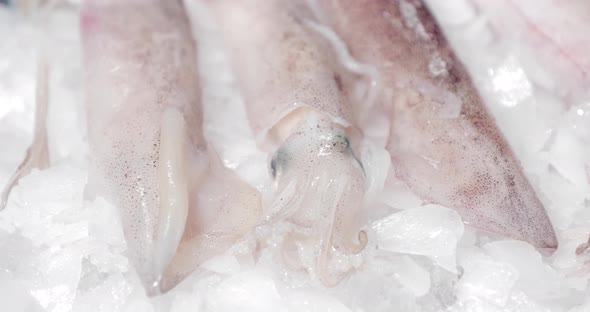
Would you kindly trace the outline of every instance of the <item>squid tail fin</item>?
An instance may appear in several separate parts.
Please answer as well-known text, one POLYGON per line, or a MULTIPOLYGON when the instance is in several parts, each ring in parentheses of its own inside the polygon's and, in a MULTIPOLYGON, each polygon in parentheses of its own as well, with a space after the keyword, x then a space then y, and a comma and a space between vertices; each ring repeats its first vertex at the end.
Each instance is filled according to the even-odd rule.
POLYGON ((0 193, 0 211, 4 209, 7 203, 11 191, 18 183, 20 179, 30 173, 33 168, 42 169, 48 168, 50 163, 48 146, 47 123, 47 119, 49 100, 49 66, 46 60, 43 59, 39 61, 37 74, 36 97, 36 104, 35 121, 33 139, 31 144, 28 148, 23 159, 0 193))

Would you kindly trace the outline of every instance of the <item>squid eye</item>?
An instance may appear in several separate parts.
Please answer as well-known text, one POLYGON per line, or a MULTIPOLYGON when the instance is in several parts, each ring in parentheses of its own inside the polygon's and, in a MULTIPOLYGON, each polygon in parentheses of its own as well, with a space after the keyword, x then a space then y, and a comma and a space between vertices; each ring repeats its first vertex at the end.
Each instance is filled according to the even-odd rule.
POLYGON ((343 139, 343 144, 345 148, 345 149, 354 159, 357 163, 363 173, 364 175, 365 173, 365 169, 363 164, 360 160, 356 155, 350 144, 350 142, 347 136, 344 136, 343 139))
POLYGON ((280 147, 273 156, 269 166, 270 172, 273 178, 277 178, 277 176, 281 174, 281 172, 289 161, 290 157, 289 156, 289 152, 287 149, 286 151, 284 147, 280 147))
POLYGON ((345 136, 344 138, 344 142, 343 143, 345 147, 345 148, 350 149, 350 142, 348 138, 348 137, 345 136))
POLYGON ((277 163, 276 158, 273 158, 271 161, 270 166, 271 174, 273 178, 276 178, 277 170, 277 163))

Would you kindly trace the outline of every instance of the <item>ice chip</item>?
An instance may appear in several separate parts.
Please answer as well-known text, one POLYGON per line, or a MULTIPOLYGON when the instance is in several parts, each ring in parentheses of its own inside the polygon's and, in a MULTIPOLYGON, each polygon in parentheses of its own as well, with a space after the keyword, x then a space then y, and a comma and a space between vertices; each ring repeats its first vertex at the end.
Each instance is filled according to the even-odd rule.
POLYGON ((585 149, 587 145, 577 139, 572 132, 562 128, 556 135, 555 140, 550 152, 551 154, 551 165, 565 178, 579 188, 583 188, 587 191, 589 186, 584 168, 584 164, 588 161, 588 149, 585 149))
POLYGON ((198 311, 202 310, 203 301, 202 297, 202 293, 197 294, 188 292, 177 292, 174 297, 172 304, 171 302, 170 312, 175 312, 198 311))
POLYGON ((518 271, 510 265, 505 263, 495 261, 487 256, 479 255, 475 256, 467 256, 460 264, 463 269, 463 273, 457 285, 458 297, 465 301, 475 298, 484 300, 497 306, 502 307, 506 305, 514 285, 519 277, 518 271))
POLYGON ((15 189, 14 197, 0 217, 13 226, 15 231, 0 243, 0 254, 7 255, 0 265, 12 272, 14 280, 26 285, 32 297, 48 312, 71 311, 80 278, 83 253, 80 242, 88 237, 88 226, 81 209, 81 194, 85 175, 83 170, 66 165, 59 165, 43 171, 35 171, 25 177, 15 189))
POLYGON ((529 297, 523 292, 517 292, 511 296, 504 310, 504 311, 515 312, 547 312, 552 311, 546 307, 542 306, 535 301, 529 297))
POLYGON ((29 293, 27 288, 23 285, 19 283, 14 281, 6 280, 0 277, 0 302, 2 302, 3 309, 10 311, 42 312, 44 310, 35 299, 29 293))
POLYGON ((266 274, 256 271, 247 271, 236 274, 221 282, 218 286, 212 293, 207 304, 207 310, 224 312, 225 311, 258 311, 262 312, 266 311, 271 312, 287 311, 276 288, 274 281, 266 274))
POLYGON ((114 206, 101 197, 98 197, 92 202, 87 203, 87 209, 91 212, 89 228, 90 233, 93 238, 106 244, 120 247, 120 248, 125 246, 125 241, 123 233, 123 228, 121 224, 119 214, 114 206))
POLYGON ((102 280, 96 285, 87 291, 81 290, 77 294, 73 309, 74 312, 95 311, 107 312, 108 311, 122 311, 131 293, 132 288, 128 280, 121 274, 114 274, 102 280), (108 301, 104 299, 108 297, 108 301))
POLYGON ((541 255, 528 243, 520 241, 499 241, 488 243, 482 247, 495 260, 509 264, 519 272, 519 277, 515 287, 523 291, 526 291, 528 295, 537 300, 553 298, 559 295, 561 282, 555 270, 543 262, 541 255))
POLYGON ((35 264, 36 272, 31 272, 30 283, 32 284, 31 293, 47 311, 56 312, 62 312, 71 311, 74 299, 76 294, 81 272, 81 253, 73 248, 67 249, 62 249, 58 248, 51 248, 40 253, 35 264))
POLYGON ((431 280, 429 272, 428 272, 407 256, 403 256, 396 263, 396 271, 395 275, 400 283, 416 297, 419 297, 427 294, 430 289, 431 280))
POLYGON ((386 256, 382 257, 369 257, 362 270, 350 276, 341 289, 338 294, 338 299, 353 311, 389 311, 394 310, 407 311, 416 310, 417 306, 413 294, 406 287, 402 286, 398 276, 396 275, 401 267, 398 263, 401 258, 406 256, 395 256, 391 257, 386 256))
POLYGON ((332 297, 324 295, 320 293, 312 291, 298 291, 293 294, 286 296, 285 300, 289 311, 314 312, 321 312, 325 311, 336 312, 352 312, 347 307, 337 300, 332 297))
POLYGON ((464 228, 462 221, 458 214, 452 210, 438 205, 426 205, 419 207, 408 209, 391 215, 373 223, 372 227, 376 233, 378 248, 394 252, 426 256, 443 268, 456 274, 456 251, 457 245, 463 234, 464 228))

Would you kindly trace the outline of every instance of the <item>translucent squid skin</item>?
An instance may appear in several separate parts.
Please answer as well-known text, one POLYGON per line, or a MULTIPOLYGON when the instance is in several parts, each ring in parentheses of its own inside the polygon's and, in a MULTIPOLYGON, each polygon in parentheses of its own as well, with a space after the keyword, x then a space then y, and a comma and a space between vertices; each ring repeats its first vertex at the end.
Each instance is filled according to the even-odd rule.
MULTIPOLYGON (((330 261, 336 256, 356 254, 363 250, 367 242, 365 231, 359 231, 360 225, 357 212, 363 205, 365 179, 362 166, 356 157, 351 147, 345 131, 332 125, 330 121, 318 116, 309 116, 304 123, 291 134, 274 154, 271 163, 271 173, 275 180, 277 195, 270 212, 268 221, 274 222, 286 219, 297 228, 291 236, 296 237, 298 231, 303 233, 295 244, 301 253, 294 258, 299 258, 301 265, 305 266, 326 286, 336 285, 348 272, 338 272, 329 268, 330 261), (309 263, 305 255, 304 244, 312 245, 314 250, 312 257, 316 263, 309 263)), ((294 255, 284 255, 289 258, 294 255)))
POLYGON ((250 126, 258 137, 261 143, 280 144, 284 137, 277 137, 270 130, 290 113, 298 109, 314 109, 332 117, 347 127, 352 117, 348 101, 339 87, 339 74, 336 70, 338 61, 329 52, 330 47, 310 29, 304 25, 308 14, 302 5, 302 1, 286 1, 280 0, 264 1, 260 0, 234 1, 211 1, 207 2, 217 17, 224 38, 233 58, 236 77, 246 100, 250 126))
POLYGON ((266 223, 288 222, 294 230, 287 242, 299 246, 298 262, 325 284, 332 285, 343 276, 343 272, 332 272, 327 263, 333 258, 336 248, 342 256, 357 253, 366 245, 366 237, 357 223, 365 189, 364 173, 350 145, 355 146, 358 132, 351 122, 352 114, 350 105, 340 85, 337 61, 326 41, 306 25, 308 11, 304 10, 304 2, 275 0, 213 1, 207 3, 216 17, 229 51, 235 75, 245 99, 249 123, 261 147, 271 154, 270 166, 275 182, 274 199, 267 211, 266 223), (312 245, 315 254, 313 263, 303 259, 304 245, 312 245))
POLYGON ((551 223, 542 204, 524 175, 518 161, 497 127, 465 70, 453 54, 434 21, 420 1, 387 0, 343 2, 328 0, 318 0, 317 3, 325 20, 345 42, 353 56, 360 62, 372 65, 378 69, 381 86, 376 112, 390 117, 390 136, 387 144, 396 176, 425 201, 440 204, 457 210, 466 223, 483 230, 526 241, 539 248, 556 248, 558 243, 551 223))
POLYGON ((222 252, 253 226, 260 211, 260 198, 258 193, 223 167, 202 136, 202 120, 195 44, 180 0, 86 0, 81 11, 82 36, 86 74, 86 97, 88 132, 92 166, 88 189, 106 197, 119 209, 128 249, 128 257, 150 294, 168 290, 196 268, 204 260, 222 252), (224 232, 224 239, 219 239, 215 234, 224 232), (220 225, 223 218, 228 222, 220 225))

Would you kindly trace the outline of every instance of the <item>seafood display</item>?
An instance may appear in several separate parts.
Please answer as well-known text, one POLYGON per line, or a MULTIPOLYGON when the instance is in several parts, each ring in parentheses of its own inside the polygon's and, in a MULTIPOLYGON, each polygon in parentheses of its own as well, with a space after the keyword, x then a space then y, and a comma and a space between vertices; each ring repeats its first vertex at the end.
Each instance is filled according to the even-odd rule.
POLYGON ((10 19, 26 26, 13 28, 31 44, 20 46, 7 36, 0 48, 11 52, 14 60, 0 58, 0 139, 5 147, 0 162, 0 255, 0 284, 0 302, 28 300, 48 311, 124 310, 217 311, 296 311, 313 309, 343 311, 550 311, 586 311, 588 300, 590 249, 590 114, 588 80, 590 36, 578 31, 589 23, 590 7, 581 1, 460 0, 120 0, 42 1, 0 1, 0 36, 10 19))

